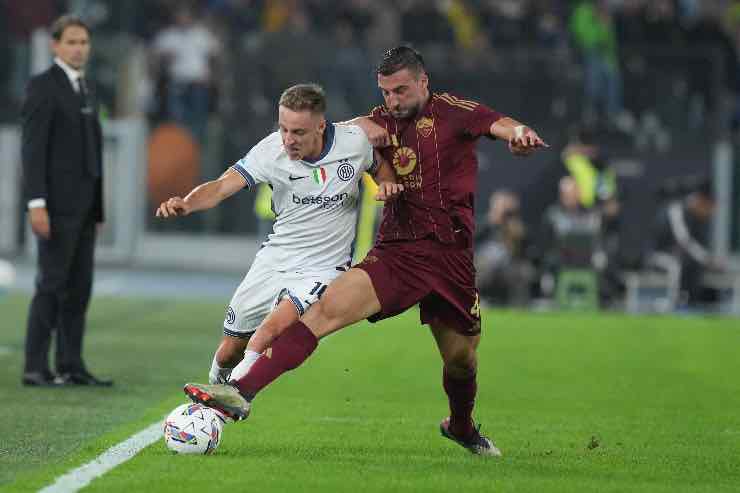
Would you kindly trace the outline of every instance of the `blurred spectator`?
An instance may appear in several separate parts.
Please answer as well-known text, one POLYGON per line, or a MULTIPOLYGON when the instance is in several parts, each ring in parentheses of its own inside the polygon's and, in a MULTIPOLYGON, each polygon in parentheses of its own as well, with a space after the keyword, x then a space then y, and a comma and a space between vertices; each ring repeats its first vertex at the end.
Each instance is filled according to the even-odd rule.
POLYGON ((489 40, 492 46, 500 46, 503 44, 514 44, 526 39, 526 34, 529 30, 528 21, 529 20, 527 6, 526 2, 519 0, 488 0, 481 3, 481 14, 484 21, 483 23, 486 27, 489 40))
POLYGON ((615 170, 610 165, 607 158, 598 142, 598 136, 592 129, 579 129, 573 133, 569 142, 562 152, 562 161, 569 174, 575 180, 578 190, 580 205, 587 209, 595 208, 600 212, 604 223, 604 231, 609 234, 618 232, 620 207, 617 194, 617 179, 615 170))
POLYGON ((372 5, 376 7, 370 10, 374 15, 372 24, 370 24, 365 32, 368 52, 375 54, 382 53, 391 47, 401 44, 401 17, 393 7, 396 3, 392 0, 372 0, 372 5))
POLYGON ((267 236, 273 232, 273 226, 276 218, 273 207, 272 196, 272 187, 266 183, 261 183, 258 188, 254 205, 254 211, 258 226, 257 231, 257 236, 263 241, 267 241, 267 236))
POLYGON ((289 22, 291 16, 291 12, 299 7, 297 0, 266 0, 262 14, 262 24, 264 32, 278 32, 284 29, 289 22))
POLYGON ((705 57, 694 59, 689 69, 689 88, 690 104, 689 123, 695 128, 704 124, 708 114, 718 109, 723 87, 716 85, 717 79, 716 74, 712 71, 717 69, 715 61, 718 55, 724 65, 722 69, 725 75, 725 80, 719 80, 719 83, 733 89, 737 85, 735 67, 737 58, 733 42, 724 30, 722 21, 724 12, 714 0, 705 0, 699 3, 698 16, 686 28, 686 37, 689 45, 706 53, 705 57))
POLYGON ((333 56, 329 59, 323 72, 327 92, 335 108, 330 117, 338 119, 343 119, 359 114, 365 114, 371 106, 377 92, 373 68, 370 64, 368 55, 363 48, 356 31, 350 18, 338 18, 334 27, 333 56))
POLYGON ((39 0, 32 2, 25 2, 14 0, 5 0, 0 3, 0 11, 5 10, 4 15, 7 16, 3 23, 8 29, 11 54, 11 62, 5 66, 10 68, 9 93, 12 102, 19 103, 24 99, 24 89, 30 75, 31 63, 31 52, 30 47, 31 35, 34 30, 47 27, 54 18, 57 12, 55 0, 39 0))
POLYGON ((220 20, 228 29, 230 34, 237 37, 246 34, 260 30, 260 17, 261 9, 260 0, 207 0, 207 5, 208 11, 217 16, 220 20))
POLYGON ((157 60, 155 68, 164 67, 164 75, 167 79, 167 116, 186 126, 202 145, 205 138, 208 116, 211 103, 211 95, 219 76, 218 56, 221 49, 220 43, 213 33, 196 17, 192 8, 186 5, 179 7, 174 16, 175 23, 158 34, 154 40, 154 49, 157 60))
POLYGON ((617 270, 620 259, 621 204, 619 200, 617 176, 599 142, 599 135, 591 129, 581 129, 573 134, 569 143, 562 152, 563 163, 569 174, 575 181, 577 185, 580 205, 585 209, 597 212, 601 222, 600 234, 601 236, 600 245, 603 261, 599 268, 603 274, 600 280, 600 285, 602 298, 614 298, 623 288, 621 279, 617 270))
POLYGON ((450 0, 444 3, 444 10, 449 22, 453 29, 456 45, 463 50, 470 51, 479 47, 481 40, 481 32, 478 19, 471 7, 462 0, 450 0))
POLYGON ((606 265, 605 257, 601 248, 601 213, 595 208, 587 209, 582 206, 577 182, 572 176, 562 177, 559 183, 559 201, 547 209, 544 216, 541 234, 541 245, 544 251, 543 266, 543 291, 547 294, 554 286, 554 280, 562 269, 595 269, 601 271, 606 265))
POLYGON ((541 46, 555 50, 564 50, 567 48, 568 40, 567 32, 565 26, 565 10, 558 0, 539 0, 534 2, 532 13, 534 17, 536 38, 537 43, 541 46))
POLYGON ((533 269, 525 257, 527 234, 525 226, 520 217, 519 200, 515 194, 506 190, 498 190, 491 195, 486 221, 481 227, 477 228, 475 243, 475 259, 478 285, 482 299, 498 304, 506 304, 525 305, 529 298, 529 286, 534 276, 533 269))
POLYGON ((712 255, 708 248, 711 222, 716 206, 711 184, 708 179, 696 185, 692 191, 683 197, 669 201, 662 206, 658 214, 653 233, 652 250, 647 261, 649 265, 668 270, 678 267, 680 274, 680 286, 684 299, 691 305, 712 300, 713 295, 702 285, 702 276, 708 270, 723 270, 725 264, 723 260, 712 255))
POLYGON ((136 2, 139 4, 133 9, 134 21, 134 34, 148 42, 152 40, 157 34, 170 24, 172 13, 176 10, 178 1, 176 0, 149 0, 141 2, 136 2))
POLYGON ((622 82, 617 41, 611 7, 608 0, 596 0, 594 1, 582 1, 574 10, 570 20, 570 30, 576 47, 580 50, 584 67, 584 87, 586 111, 586 119, 595 121, 601 111, 611 124, 619 124, 623 109, 622 92, 622 82))
MULTIPOLYGON (((328 40, 318 35, 313 29, 312 20, 307 11, 299 6, 287 13, 287 18, 277 26, 275 21, 276 31, 268 32, 262 37, 261 42, 256 54, 255 67, 257 73, 253 75, 261 77, 261 82, 266 100, 277 100, 284 89, 298 83, 315 80, 324 80, 319 77, 321 59, 320 54, 330 52, 328 40), (278 53, 279 59, 275 60, 278 53)), ((332 61, 330 56, 328 62, 332 61)))
POLYGON ((401 5, 401 29, 403 41, 416 46, 426 46, 433 45, 440 46, 454 44, 454 31, 442 8, 442 2, 435 0, 405 0, 401 5))

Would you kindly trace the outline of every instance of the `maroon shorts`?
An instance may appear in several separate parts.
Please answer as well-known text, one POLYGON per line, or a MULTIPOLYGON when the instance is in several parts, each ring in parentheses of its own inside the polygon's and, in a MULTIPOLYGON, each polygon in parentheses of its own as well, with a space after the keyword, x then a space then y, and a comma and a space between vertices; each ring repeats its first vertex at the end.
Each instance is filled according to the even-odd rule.
POLYGON ((380 243, 369 252, 363 261, 354 266, 368 272, 381 306, 381 311, 367 319, 373 322, 397 315, 419 303, 421 324, 442 325, 447 326, 464 335, 476 335, 480 333, 479 295, 475 285, 475 274, 472 249, 453 245, 447 245, 431 239, 380 243))

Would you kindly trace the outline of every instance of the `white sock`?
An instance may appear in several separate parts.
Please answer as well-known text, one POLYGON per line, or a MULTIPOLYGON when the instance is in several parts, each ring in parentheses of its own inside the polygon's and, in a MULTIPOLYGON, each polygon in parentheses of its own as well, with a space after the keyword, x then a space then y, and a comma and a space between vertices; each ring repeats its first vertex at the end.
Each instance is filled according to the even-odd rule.
POLYGON ((232 368, 228 368, 219 366, 216 356, 214 354, 214 357, 211 368, 209 374, 209 384, 219 384, 226 383, 229 379, 232 372, 232 368))
POLYGON ((250 350, 246 350, 243 358, 241 362, 235 367, 231 373, 230 380, 237 380, 241 378, 247 374, 252 366, 254 364, 261 354, 257 352, 250 350))

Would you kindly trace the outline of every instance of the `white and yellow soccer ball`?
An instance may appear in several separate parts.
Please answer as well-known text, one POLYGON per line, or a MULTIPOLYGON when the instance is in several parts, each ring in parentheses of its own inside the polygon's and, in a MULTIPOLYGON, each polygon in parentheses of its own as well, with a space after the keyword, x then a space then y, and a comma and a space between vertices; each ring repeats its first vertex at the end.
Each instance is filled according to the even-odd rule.
POLYGON ((222 437, 223 423, 216 412, 212 409, 197 403, 187 403, 177 407, 168 415, 164 422, 164 440, 169 449, 179 454, 199 454, 203 455, 213 453, 219 445, 222 437))

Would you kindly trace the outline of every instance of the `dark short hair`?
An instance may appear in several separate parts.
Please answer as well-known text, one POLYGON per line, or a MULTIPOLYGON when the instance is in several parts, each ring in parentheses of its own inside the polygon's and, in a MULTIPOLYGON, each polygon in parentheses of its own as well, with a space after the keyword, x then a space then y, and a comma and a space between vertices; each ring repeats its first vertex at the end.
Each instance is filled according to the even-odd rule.
POLYGON ((283 92, 279 101, 279 105, 283 106, 293 111, 308 111, 315 114, 323 114, 326 110, 326 100, 323 88, 317 84, 309 83, 311 84, 300 84, 290 87, 283 92))
POLYGON ((68 27, 75 26, 83 28, 87 31, 88 36, 90 36, 90 27, 78 16, 70 14, 66 14, 61 16, 54 21, 51 26, 51 35, 54 40, 60 41, 64 32, 68 27))
POLYGON ((426 71, 424 61, 420 53, 414 49, 408 46, 399 46, 389 50, 385 53, 376 70, 377 74, 387 76, 395 73, 403 69, 407 69, 416 76, 426 71))

